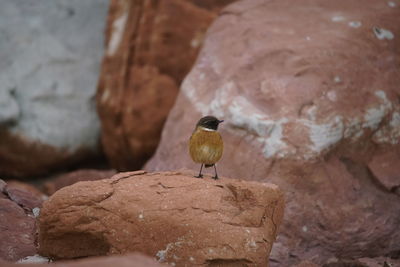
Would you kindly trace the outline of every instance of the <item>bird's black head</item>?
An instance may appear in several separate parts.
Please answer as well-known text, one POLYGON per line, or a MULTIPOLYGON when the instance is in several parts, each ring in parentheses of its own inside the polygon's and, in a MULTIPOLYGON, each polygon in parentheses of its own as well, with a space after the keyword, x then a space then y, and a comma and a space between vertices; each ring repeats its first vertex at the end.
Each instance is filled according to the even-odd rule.
POLYGON ((213 130, 217 130, 218 128, 219 123, 223 122, 223 120, 218 120, 216 117, 212 116, 206 116, 202 118, 198 121, 196 127, 200 126, 205 128, 213 130))

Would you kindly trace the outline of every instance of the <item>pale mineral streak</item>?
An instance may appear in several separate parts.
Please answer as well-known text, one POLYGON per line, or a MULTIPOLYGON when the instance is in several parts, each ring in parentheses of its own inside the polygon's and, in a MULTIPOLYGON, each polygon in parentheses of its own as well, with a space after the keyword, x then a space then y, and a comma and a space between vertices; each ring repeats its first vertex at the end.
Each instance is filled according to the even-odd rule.
POLYGON ((117 50, 121 42, 125 28, 127 21, 129 13, 130 12, 126 11, 120 15, 117 19, 115 19, 112 25, 112 30, 110 39, 108 44, 107 51, 107 55, 109 56, 113 56, 117 50))
MULTIPOLYGON (((307 159, 316 157, 325 150, 337 144, 342 140, 348 138, 354 142, 362 137, 366 128, 376 130, 384 119, 393 110, 393 105, 388 99, 385 92, 381 90, 375 91, 375 95, 380 103, 367 109, 362 117, 347 117, 337 114, 323 121, 318 121, 316 115, 318 112, 318 106, 313 106, 307 110, 307 118, 272 118, 262 110, 256 107, 243 96, 237 94, 238 89, 234 81, 226 81, 223 86, 217 88, 210 104, 203 102, 201 97, 197 95, 196 88, 192 86, 194 74, 200 77, 205 73, 193 73, 186 78, 182 87, 182 91, 185 95, 192 103, 195 108, 204 115, 213 114, 227 121, 228 126, 228 131, 234 134, 238 133, 237 128, 246 130, 248 134, 256 136, 257 142, 261 143, 263 148, 263 153, 266 158, 277 157, 289 157, 293 156, 297 158, 303 157, 307 159), (309 144, 298 144, 306 149, 306 153, 300 156, 294 148, 285 141, 285 137, 283 133, 285 125, 289 122, 308 127, 309 144)), ((389 135, 381 129, 376 134, 376 140, 381 143, 394 143, 398 141, 395 137, 399 136, 400 129, 398 112, 393 115, 390 123, 391 127, 389 135)), ((338 101, 338 97, 335 91, 329 91, 326 96, 333 102, 338 101)), ((335 78, 335 82, 341 78, 335 78)))

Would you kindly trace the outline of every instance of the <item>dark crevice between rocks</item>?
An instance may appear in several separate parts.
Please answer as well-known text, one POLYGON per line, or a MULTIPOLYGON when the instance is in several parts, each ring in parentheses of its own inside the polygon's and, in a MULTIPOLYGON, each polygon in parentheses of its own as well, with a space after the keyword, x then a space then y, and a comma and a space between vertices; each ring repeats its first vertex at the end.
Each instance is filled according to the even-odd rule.
POLYGON ((254 264, 253 262, 247 259, 242 259, 214 259, 206 260, 205 264, 207 266, 224 267, 222 266, 231 267, 242 267, 253 266, 254 264))
POLYGON ((205 213, 219 212, 221 210, 216 210, 208 209, 210 210, 194 207, 192 206, 191 208, 194 210, 201 210, 205 213))
POLYGON ((136 224, 136 221, 132 220, 130 220, 121 216, 121 215, 109 209, 105 208, 104 207, 100 205, 97 205, 94 207, 105 211, 110 213, 119 218, 123 221, 124 221, 130 224, 136 224))
POLYGON ((157 184, 162 187, 164 189, 171 189, 175 187, 173 187, 167 186, 163 184, 160 182, 157 184))
MULTIPOLYGON (((74 244, 73 247, 73 251, 75 252, 74 259, 81 258, 85 258, 89 256, 98 256, 107 255, 110 250, 110 246, 102 235, 97 235, 90 233, 83 233, 81 232, 77 233, 73 233, 69 232, 64 234, 64 236, 60 236, 59 240, 63 240, 63 243, 58 246, 53 246, 61 249, 67 247, 68 249, 72 247, 70 244, 74 244)), ((62 255, 64 251, 54 251, 49 253, 48 257, 53 260, 64 259, 66 258, 62 255)), ((48 249, 51 251, 53 249, 48 249)))
POLYGON ((366 165, 359 163, 356 162, 349 158, 345 157, 341 157, 339 161, 343 162, 346 167, 347 171, 354 177, 360 177, 360 173, 361 171, 363 173, 362 177, 367 177, 368 179, 376 188, 385 193, 390 193, 395 194, 398 196, 400 195, 396 193, 398 191, 397 187, 396 187, 389 189, 384 186, 380 181, 366 165))
POLYGON ((392 251, 386 255, 388 257, 394 259, 400 259, 400 250, 394 250, 396 251, 392 251))
POLYGON ((210 1, 198 0, 192 0, 191 2, 195 7, 200 8, 206 11, 212 10, 214 8, 222 8, 229 5, 231 2, 232 4, 232 0, 219 0, 215 2, 210 1))
MULTIPOLYGON (((277 225, 275 221, 274 220, 275 211, 277 206, 277 201, 276 201, 272 203, 273 207, 274 207, 272 213, 271 217, 271 221, 274 227, 274 232, 277 233, 277 225)), ((266 214, 263 215, 266 216, 266 214)))
POLYGON ((113 187, 113 191, 108 194, 104 196, 105 197, 98 202, 99 203, 100 203, 112 197, 115 191, 113 187))
POLYGON ((187 188, 192 186, 192 184, 180 186, 169 186, 165 185, 161 182, 158 182, 157 185, 158 186, 164 189, 176 189, 187 188))
POLYGON ((180 172, 172 172, 168 173, 164 173, 163 175, 165 176, 169 176, 182 175, 182 173, 180 172))
POLYGON ((399 185, 392 187, 390 191, 391 192, 400 197, 400 185, 399 185))
POLYGON ((242 8, 240 10, 236 8, 236 5, 230 5, 222 11, 220 13, 220 17, 224 15, 231 15, 235 16, 240 17, 244 14, 251 12, 252 10, 256 10, 263 6, 265 6, 269 4, 269 2, 267 1, 263 1, 260 3, 255 2, 255 4, 247 8, 240 7, 242 8))
MULTIPOLYGON (((238 227, 243 227, 243 225, 239 223, 234 223, 226 221, 222 221, 222 223, 233 226, 238 227)), ((250 226, 245 226, 248 227, 252 227, 250 226)))
MULTIPOLYGON (((270 245, 272 245, 272 242, 268 241, 268 240, 264 238, 262 239, 264 243, 266 243, 270 245)), ((259 243, 258 241, 257 243, 259 243)))
MULTIPOLYGON (((264 207, 264 211, 262 216, 261 217, 259 222, 257 226, 258 228, 263 226, 263 224, 265 221, 267 217, 267 208, 269 207, 264 207)), ((274 223, 272 219, 271 217, 271 221, 274 223)))
POLYGON ((370 169, 366 167, 364 167, 366 170, 367 176, 373 185, 374 185, 380 190, 386 193, 390 193, 394 194, 395 192, 390 189, 394 189, 393 188, 389 189, 383 184, 381 182, 378 177, 376 177, 370 169))
MULTIPOLYGON (((126 175, 119 177, 113 179, 110 184, 112 185, 116 184, 121 180, 130 178, 134 176, 137 176, 142 175, 148 173, 145 171, 135 171, 133 172, 127 173, 126 175)), ((118 173, 117 175, 119 175, 118 173)))
POLYGON ((331 263, 325 264, 321 266, 323 267, 368 267, 367 265, 360 262, 358 261, 351 260, 347 261, 342 261, 331 263))

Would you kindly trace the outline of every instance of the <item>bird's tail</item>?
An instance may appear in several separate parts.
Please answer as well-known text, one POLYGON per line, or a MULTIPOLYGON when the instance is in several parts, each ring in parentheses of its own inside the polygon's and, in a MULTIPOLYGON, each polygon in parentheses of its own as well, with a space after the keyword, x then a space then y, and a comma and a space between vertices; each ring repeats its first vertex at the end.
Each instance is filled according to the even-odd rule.
POLYGON ((209 168, 215 165, 213 164, 205 164, 205 168, 209 168))

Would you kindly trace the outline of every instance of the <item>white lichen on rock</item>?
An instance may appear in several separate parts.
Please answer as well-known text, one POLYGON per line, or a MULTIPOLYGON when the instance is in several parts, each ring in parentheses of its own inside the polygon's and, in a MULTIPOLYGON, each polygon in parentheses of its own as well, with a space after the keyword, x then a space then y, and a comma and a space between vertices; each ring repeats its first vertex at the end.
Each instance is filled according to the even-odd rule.
MULTIPOLYGON (((377 130, 383 120, 392 110, 392 104, 388 99, 385 92, 381 90, 375 91, 375 96, 379 99, 378 103, 366 109, 362 115, 345 116, 338 111, 325 119, 318 118, 318 105, 310 105, 302 109, 300 117, 285 116, 279 117, 273 117, 266 113, 262 108, 257 106, 248 98, 242 94, 234 80, 228 80, 215 90, 213 97, 207 96, 210 101, 208 105, 193 85, 199 77, 206 74, 195 69, 194 73, 188 76, 182 86, 182 91, 198 111, 205 115, 211 114, 226 120, 224 129, 234 134, 243 136, 247 141, 259 143, 265 158, 280 158, 289 157, 310 159, 318 156, 325 151, 338 144, 344 139, 349 139, 354 142, 358 140, 369 130, 377 130), (287 124, 295 125, 293 129, 307 129, 309 142, 298 144, 296 147, 289 143, 284 131, 287 124)), ((339 98, 336 90, 329 90, 323 96, 333 102, 338 102, 339 98)), ((261 90, 263 94, 269 94, 269 84, 267 89, 265 83, 261 82, 261 90)), ((398 137, 398 127, 391 127, 396 130, 390 130, 390 136, 398 137)), ((387 136, 388 130, 384 132, 377 132, 377 136, 381 136, 380 141, 387 140, 382 137, 387 136)), ((394 114, 392 125, 398 124, 399 117, 394 114)), ((339 76, 335 76, 333 80, 336 84, 342 81, 339 76)), ((396 138, 391 137, 390 141, 396 138)))
MULTIPOLYGON (((171 264, 172 263, 166 262, 168 255, 168 254, 173 248, 177 247, 181 247, 183 243, 183 236, 176 241, 177 242, 167 244, 166 248, 163 250, 158 251, 156 254, 157 260, 160 262, 165 262, 169 264, 171 264)), ((175 255, 171 255, 175 260, 180 258, 175 255)))
POLYGON ((110 56, 114 55, 118 48, 122 40, 123 35, 126 23, 127 23, 128 15, 129 13, 127 9, 126 11, 113 21, 112 26, 111 35, 110 39, 108 43, 107 51, 107 55, 110 56))
POLYGON ((385 40, 383 39, 392 40, 394 38, 394 34, 389 30, 381 28, 375 27, 373 27, 373 31, 376 37, 380 40, 385 40))
POLYGON ((159 262, 165 262, 168 251, 172 246, 174 244, 170 243, 169 243, 164 250, 161 250, 156 253, 156 256, 159 262))
POLYGON ((309 120, 300 120, 299 122, 303 124, 309 128, 309 138, 312 143, 309 146, 310 150, 318 153, 337 143, 337 142, 343 138, 344 129, 345 127, 343 123, 343 117, 338 115, 327 121, 329 122, 319 124, 309 120))
POLYGON ((336 15, 331 17, 331 21, 336 22, 340 22, 346 20, 344 16, 340 15, 336 15))
POLYGON ((354 28, 358 28, 362 26, 362 23, 359 21, 351 21, 347 24, 351 27, 354 28))
POLYGON ((374 134, 373 139, 375 142, 379 143, 398 144, 400 141, 400 111, 396 111, 392 113, 391 118, 388 124, 381 128, 374 134))
POLYGON ((371 108, 367 110, 364 116, 364 120, 363 127, 365 128, 369 128, 373 130, 377 129, 382 120, 388 113, 392 107, 392 103, 388 100, 384 91, 377 91, 376 90, 375 95, 381 99, 383 103, 378 106, 374 107, 371 108))
POLYGON ((38 217, 40 214, 40 208, 38 207, 36 207, 32 209, 32 214, 33 212, 34 217, 38 217))
POLYGON ((40 263, 48 263, 52 261, 51 259, 44 257, 40 255, 36 254, 37 255, 28 256, 17 261, 18 264, 23 264, 40 263))

